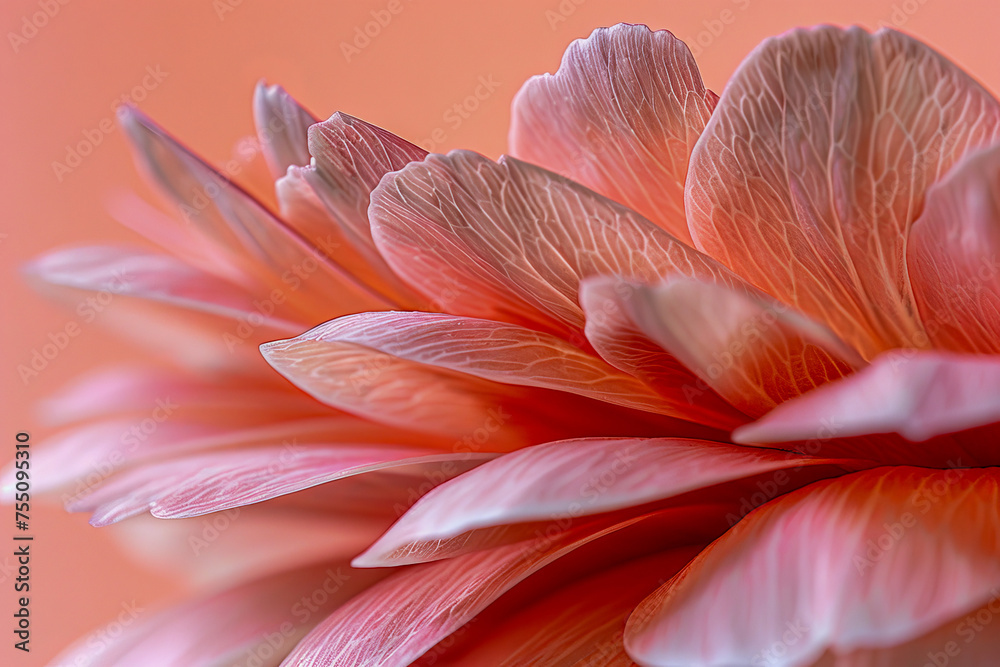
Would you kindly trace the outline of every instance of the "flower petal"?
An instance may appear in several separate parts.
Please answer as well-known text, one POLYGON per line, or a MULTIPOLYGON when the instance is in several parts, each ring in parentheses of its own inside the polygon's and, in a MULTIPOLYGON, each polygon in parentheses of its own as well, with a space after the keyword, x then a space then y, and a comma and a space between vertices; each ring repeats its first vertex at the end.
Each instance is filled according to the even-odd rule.
POLYGON ((322 622, 296 647, 283 664, 310 667, 322 665, 354 666, 397 665, 409 664, 441 640, 465 624, 512 587, 540 569, 581 546, 637 523, 636 519, 597 530, 587 527, 564 533, 433 563, 423 564, 402 570, 357 596, 322 622))
POLYGON ((229 261, 240 269, 250 284, 262 285, 264 298, 272 297, 272 289, 280 290, 281 299, 298 308, 309 321, 316 321, 317 313, 332 316, 350 311, 384 307, 385 300, 346 271, 321 249, 309 243, 239 187, 178 143, 161 128, 134 109, 122 107, 119 115, 121 123, 133 145, 137 160, 145 173, 178 205, 183 218, 194 225, 221 250, 228 253, 229 261))
POLYGON ((921 442, 933 437, 1000 421, 1000 358, 935 352, 910 351, 886 353, 876 358, 870 367, 842 380, 827 385, 781 405, 758 421, 737 429, 732 436, 736 442, 783 442, 821 437, 824 432, 841 437, 895 432, 912 441, 921 442))
POLYGON ((696 422, 728 429, 747 422, 749 417, 738 411, 678 359, 648 337, 633 320, 627 304, 633 296, 634 286, 615 277, 599 276, 585 279, 581 285, 580 302, 586 316, 585 335, 598 354, 610 364, 642 380, 670 402, 673 408, 696 422))
POLYGON ((626 647, 633 658, 645 665, 812 664, 827 648, 838 654, 865 647, 886 647, 908 641, 986 602, 992 588, 1000 584, 1000 486, 1000 474, 994 469, 934 471, 915 468, 882 468, 817 483, 786 495, 755 511, 697 557, 687 568, 636 608, 626 630, 626 647))
MULTIPOLYGON (((626 376, 609 376, 600 391, 592 391, 559 374, 559 359, 534 357, 547 369, 532 381, 504 369, 504 363, 515 370, 532 361, 530 349, 521 359, 501 359, 474 337, 463 340, 460 331, 452 331, 446 341, 429 337, 430 329, 416 332, 409 326, 406 340, 396 330, 381 331, 368 325, 392 319, 414 323, 442 323, 448 318, 438 315, 363 315, 335 321, 293 339, 269 342, 260 347, 265 360, 292 383, 324 403, 376 422, 456 440, 456 446, 467 447, 474 436, 477 451, 489 441, 489 451, 505 451, 525 444, 589 434, 649 435, 669 428, 680 435, 719 436, 716 431, 644 410, 666 409, 651 391, 628 399, 623 393, 625 386, 637 387, 626 376), (644 411, 620 407, 612 403, 643 405, 644 411), (453 355, 446 345, 459 344, 453 355), (599 403, 587 395, 603 398, 599 403)), ((522 344, 529 344, 533 333, 485 321, 470 324, 499 335, 500 331, 522 344)), ((594 359, 590 370, 592 379, 609 370, 594 359)), ((545 350, 551 340, 536 337, 536 353, 545 350)), ((588 357, 577 352, 577 360, 582 364, 588 357)))
POLYGON ((454 151, 445 156, 433 155, 384 179, 372 195, 371 213, 375 240, 391 267, 445 312, 520 324, 562 335, 578 346, 586 344, 578 292, 581 279, 598 274, 618 275, 642 282, 677 273, 736 286, 744 282, 709 258, 688 247, 640 216, 570 181, 532 165, 505 157, 498 163, 469 151, 454 151))
POLYGON ((791 32, 762 43, 734 74, 692 155, 686 194, 691 232, 697 246, 772 295, 824 323, 869 359, 887 348, 920 346, 926 339, 916 314, 904 259, 908 230, 923 207, 925 190, 967 152, 994 139, 1000 130, 1000 105, 990 94, 947 60, 914 39, 889 29, 870 34, 858 28, 822 27, 791 32))
POLYGON ((912 228, 907 257, 914 294, 926 330, 934 346, 962 352, 1000 353, 1000 212, 1000 147, 993 146, 966 158, 928 192, 925 209, 912 228))
POLYGON ((492 665, 507 667, 530 665, 537 667, 591 667, 595 665, 606 667, 633 667, 634 663, 625 653, 623 636, 626 620, 636 604, 690 560, 698 550, 687 547, 640 559, 571 584, 505 618, 500 626, 491 629, 466 651, 454 657, 451 651, 445 654, 447 664, 492 665))
POLYGON ((335 446, 287 444, 279 447, 268 447, 188 456, 175 461, 138 468, 122 474, 68 507, 72 511, 93 512, 92 525, 107 525, 147 511, 157 518, 186 518, 258 503, 351 476, 382 470, 422 466, 429 471, 429 477, 447 477, 469 469, 490 458, 488 454, 465 453, 437 454, 432 451, 388 446, 339 444, 335 446), (435 468, 447 468, 451 475, 445 475, 435 468))
POLYGON ((279 85, 268 86, 264 81, 259 81, 254 92, 253 107, 255 124, 269 168, 276 178, 283 176, 289 167, 309 165, 311 158, 308 149, 308 128, 320 120, 299 104, 279 85))
MULTIPOLYGON (((236 285, 189 265, 174 256, 146 251, 140 248, 100 246, 70 248, 51 252, 33 261, 26 269, 29 275, 48 284, 95 292, 109 296, 120 295, 150 300, 239 320, 248 319, 251 314, 262 319, 263 336, 299 330, 303 326, 295 312, 280 304, 272 306, 273 313, 265 319, 254 304, 253 295, 242 286, 236 285)), ((106 303, 99 302, 88 309, 95 316, 106 303)))
POLYGON ((623 293, 624 306, 643 333, 677 358, 706 384, 743 413, 756 417, 784 402, 830 381, 842 378, 864 364, 857 354, 827 329, 783 304, 763 295, 753 295, 721 286, 685 279, 676 279, 657 286, 636 286, 623 293))
POLYGON ((368 213, 371 192, 386 173, 399 170, 412 161, 419 161, 427 155, 426 151, 378 127, 338 111, 328 120, 315 124, 309 131, 309 150, 314 159, 309 166, 289 168, 287 174, 276 183, 281 213, 290 224, 307 238, 330 248, 340 264, 398 305, 405 307, 425 307, 425 301, 418 296, 395 275, 376 248, 372 239, 368 213))
POLYGON ((535 521, 573 521, 581 517, 635 507, 739 479, 781 470, 836 463, 781 451, 692 440, 668 439, 583 439, 549 443, 506 454, 441 486, 420 499, 394 526, 354 562, 355 566, 370 567, 407 564, 449 557, 472 541, 470 533, 479 529, 535 521))
POLYGON ((495 321, 428 313, 384 312, 346 316, 321 325, 297 337, 297 341, 338 341, 355 343, 424 364, 505 384, 552 389, 639 410, 681 416, 639 380, 612 367, 555 336, 495 321))
POLYGON ((719 98, 705 87, 693 57, 686 45, 667 31, 652 31, 641 25, 621 24, 596 30, 587 39, 575 41, 567 51, 556 74, 532 77, 521 89, 513 102, 510 144, 513 155, 555 171, 637 211, 683 241, 691 242, 684 210, 684 185, 690 153, 719 98))
POLYGON ((336 608, 353 595, 382 577, 379 572, 351 570, 342 564, 333 563, 270 577, 215 594, 203 596, 179 606, 146 616, 141 608, 127 605, 120 618, 128 618, 128 622, 114 621, 110 627, 118 630, 102 633, 100 641, 91 636, 67 650, 52 664, 81 665, 143 665, 147 667, 172 667, 178 665, 211 665, 231 664, 248 656, 264 665, 259 656, 286 655, 298 639, 311 629, 327 613, 336 608), (303 597, 312 604, 311 612, 302 601, 303 597))

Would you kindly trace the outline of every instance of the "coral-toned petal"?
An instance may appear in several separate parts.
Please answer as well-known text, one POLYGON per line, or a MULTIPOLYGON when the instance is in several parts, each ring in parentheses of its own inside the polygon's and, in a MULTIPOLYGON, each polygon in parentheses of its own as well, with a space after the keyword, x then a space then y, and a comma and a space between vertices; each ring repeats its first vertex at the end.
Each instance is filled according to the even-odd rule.
POLYGON ((418 565, 398 572, 356 597, 317 626, 286 659, 283 665, 302 667, 325 665, 351 666, 402 665, 408 664, 474 617, 509 589, 543 567, 579 547, 635 523, 636 519, 598 530, 587 527, 561 533, 551 538, 546 537, 438 562, 418 565))
POLYGON ((914 294, 925 329, 934 347, 966 352, 1000 354, 1000 203, 1000 147, 994 146, 966 158, 941 181, 929 190, 924 211, 913 226, 907 252, 907 260, 914 294))
POLYGON ((766 291, 827 325, 869 359, 889 347, 921 347, 927 343, 916 314, 904 259, 908 231, 923 207, 925 190, 967 152, 994 139, 1000 130, 1000 103, 953 64, 914 39, 889 29, 870 34, 858 28, 821 27, 791 32, 763 43, 745 60, 731 80, 692 155, 685 195, 691 233, 698 247, 766 291))
POLYGON ((693 421, 729 429, 748 421, 748 417, 732 406, 678 359, 648 337, 633 320, 628 303, 632 298, 635 286, 615 277, 604 276, 585 279, 581 285, 580 303, 586 315, 585 335, 597 353, 610 364, 644 381, 668 401, 674 409, 693 421))
POLYGON ((291 167, 276 185, 281 213, 290 225, 315 244, 328 249, 341 265, 397 305, 407 307, 425 307, 425 301, 404 284, 387 265, 372 241, 368 212, 371 192, 386 173, 400 169, 410 162, 424 159, 425 151, 382 129, 346 114, 336 113, 330 119, 316 124, 310 132, 309 149, 315 159, 309 166, 291 167))
POLYGON ((265 158, 272 173, 276 178, 283 176, 290 166, 300 166, 309 165, 311 158, 308 149, 308 128, 320 120, 295 101, 281 86, 273 85, 269 86, 262 81, 257 84, 254 92, 253 109, 258 138, 262 145, 265 158))
MULTIPOLYGON (((402 445, 442 446, 442 441, 368 422, 346 415, 276 421, 274 417, 254 403, 240 411, 217 412, 208 419, 202 414, 194 418, 182 416, 185 406, 178 406, 168 394, 150 404, 145 415, 119 416, 72 427, 51 436, 45 446, 33 455, 33 462, 41 473, 33 488, 40 493, 62 490, 64 503, 85 497, 115 474, 134 464, 155 460, 162 464, 164 458, 181 457, 198 452, 227 450, 292 443, 339 442, 372 443, 391 442, 402 445)), ((3 472, 3 493, 13 493, 13 465, 3 472)), ((210 403, 203 407, 209 412, 218 405, 210 403)))
POLYGON ((870 367, 842 380, 827 385, 781 405, 758 421, 737 429, 732 436, 738 442, 783 442, 821 437, 823 433, 844 437, 880 433, 897 433, 910 440, 919 442, 938 436, 1000 421, 1000 357, 931 352, 902 351, 886 353, 876 358, 870 367))
POLYGON ((581 280, 592 275, 618 275, 645 283, 675 273, 735 286, 744 284, 738 277, 629 210, 549 171, 508 157, 497 163, 469 151, 454 151, 445 156, 433 155, 384 179, 372 194, 371 215, 375 239, 390 265, 444 312, 522 324, 566 336, 577 345, 583 344, 584 315, 580 307, 578 291, 581 280))
MULTIPOLYGON (((489 441, 488 451, 505 451, 520 445, 588 434, 647 435, 669 429, 681 436, 717 437, 719 432, 648 411, 665 407, 651 391, 628 398, 623 393, 628 385, 640 391, 626 376, 606 375, 602 390, 593 391, 559 374, 557 359, 540 364, 538 376, 532 381, 514 372, 531 359, 502 359, 478 342, 480 353, 463 357, 463 351, 475 342, 467 339, 453 354, 446 346, 462 340, 460 331, 452 332, 445 342, 408 326, 405 339, 396 331, 376 331, 367 325, 392 320, 442 324, 446 315, 393 315, 383 319, 366 313, 346 321, 338 320, 293 339, 270 342, 260 346, 264 358, 293 384, 326 404, 379 423, 455 440, 457 446, 475 436, 477 449, 489 441), (610 404, 645 406, 643 412, 610 404), (599 403, 586 396, 602 397, 599 403)), ((530 342, 532 333, 483 321, 474 324, 482 331, 504 332, 506 336, 519 337, 520 345, 530 342)), ((590 363, 591 380, 613 371, 577 352, 577 361, 590 363)), ((538 338, 544 344, 536 349, 543 352, 550 339, 538 338)))
POLYGON ((568 49, 556 74, 532 77, 520 90, 513 103, 510 139, 511 153, 524 160, 551 169, 637 211, 683 241, 691 241, 684 211, 684 185, 690 153, 719 98, 705 87, 693 57, 686 45, 667 31, 652 31, 641 25, 621 24, 596 30, 586 40, 577 40, 568 49))
POLYGON ((319 247, 313 246, 239 187, 171 138, 166 132, 136 110, 123 107, 119 115, 123 127, 134 145, 136 158, 145 173, 179 208, 183 218, 194 225, 222 251, 227 252, 231 262, 242 270, 250 283, 262 286, 262 298, 286 302, 300 310, 307 319, 315 321, 318 313, 330 316, 346 312, 384 307, 385 300, 347 272, 319 247))
POLYGON ((516 667, 522 665, 537 667, 631 667, 635 664, 624 651, 623 636, 626 620, 636 604, 681 568, 697 553, 696 549, 682 548, 634 561, 567 586, 540 600, 506 620, 501 626, 489 632, 469 650, 456 656, 446 652, 443 665, 493 665, 499 667, 516 667))
POLYGON ((673 355, 723 398, 747 415, 758 417, 778 405, 826 383, 846 376, 865 363, 857 354, 823 326, 781 303, 762 295, 753 295, 721 286, 685 279, 676 279, 658 286, 634 286, 623 299, 624 306, 643 333, 673 355))
MULTIPOLYGON (((429 366, 377 350, 358 343, 341 341, 319 341, 295 338, 261 345, 261 352, 268 363, 297 387, 326 404, 371 420, 441 436, 459 439, 483 426, 493 409, 504 399, 509 399, 513 390, 504 390, 503 385, 429 366)), ((494 430, 503 436, 498 423, 494 430)))
POLYGON ((300 343, 329 341, 355 343, 416 362, 505 384, 552 389, 639 410, 682 416, 639 380, 612 367, 601 360, 552 335, 500 322, 439 314, 403 312, 383 312, 346 316, 319 326, 295 338, 300 343))
POLYGON ((226 375, 218 373, 208 379, 191 374, 148 366, 116 366, 112 365, 81 375, 39 404, 38 413, 47 424, 61 425, 93 419, 130 414, 140 421, 158 406, 157 400, 175 403, 188 411, 215 416, 238 411, 244 414, 255 405, 268 405, 269 421, 297 418, 329 416, 331 411, 296 391, 291 391, 279 381, 265 381, 250 375, 226 375))
POLYGON ((688 492, 763 473, 838 462, 779 451, 703 441, 674 439, 580 439, 535 446, 505 455, 434 490, 417 502, 390 530, 355 561, 355 566, 372 567, 407 564, 449 557, 470 541, 470 531, 510 524, 580 517, 634 507, 681 495, 688 492))
POLYGON ((702 553, 685 570, 640 605, 630 619, 625 636, 628 653, 643 665, 683 665, 810 664, 828 649, 839 655, 860 648, 889 647, 909 641, 985 604, 1000 584, 1000 474, 994 469, 934 471, 914 468, 882 468, 818 483, 778 499, 755 511, 702 553))
POLYGON ((448 462, 454 475, 489 459, 492 455, 468 453, 436 454, 432 451, 388 446, 338 444, 333 446, 287 444, 283 446, 189 456, 172 462, 138 468, 120 475, 68 507, 71 511, 93 512, 92 525, 107 525, 146 511, 160 518, 186 518, 261 502, 347 477, 384 469, 448 462))
MULTIPOLYGON (((301 329, 301 320, 296 320, 296 313, 280 305, 271 306, 273 311, 266 319, 259 311, 252 296, 243 286, 236 285, 196 268, 173 256, 130 247, 86 246, 51 252, 37 259, 26 267, 29 275, 48 284, 101 293, 111 298, 120 295, 150 300, 239 320, 248 319, 251 314, 262 320, 265 335, 301 329)), ((94 319, 108 304, 103 296, 101 300, 77 309, 84 318, 94 319)))
POLYGON ((273 665, 291 650, 295 643, 328 613, 383 576, 377 572, 352 570, 341 563, 328 564, 274 576, 208 596, 203 596, 173 608, 153 614, 135 604, 125 604, 118 618, 101 634, 90 636, 62 654, 53 664, 66 665, 141 665, 145 667, 174 667, 178 665, 226 665, 253 661, 258 665, 273 665))

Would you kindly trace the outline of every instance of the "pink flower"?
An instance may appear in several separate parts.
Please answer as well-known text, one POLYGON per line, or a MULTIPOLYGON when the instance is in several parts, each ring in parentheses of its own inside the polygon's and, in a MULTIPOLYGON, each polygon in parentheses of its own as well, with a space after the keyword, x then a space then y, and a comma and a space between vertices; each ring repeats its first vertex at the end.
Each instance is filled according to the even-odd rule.
POLYGON ((111 369, 78 383, 48 406, 68 427, 38 460, 46 481, 99 526, 149 512, 167 523, 133 519, 143 544, 227 589, 143 620, 97 655, 85 642, 64 657, 120 665, 433 665, 986 665, 1000 654, 1000 335, 1000 103, 965 73, 918 41, 896 32, 822 27, 769 39, 748 56, 720 96, 705 88, 688 48, 669 33, 620 24, 571 45, 557 74, 532 78, 514 99, 510 157, 496 162, 467 150, 435 155, 341 112, 321 123, 278 88, 259 87, 254 104, 259 135, 277 181, 277 214, 205 164, 134 110, 121 118, 146 173, 182 210, 176 221, 131 198, 118 205, 120 217, 167 252, 104 247, 64 250, 39 259, 32 272, 47 283, 83 290, 111 290, 133 306, 117 329, 161 348, 170 361, 153 369, 111 369), (198 532, 208 517, 215 522, 215 538, 198 532))

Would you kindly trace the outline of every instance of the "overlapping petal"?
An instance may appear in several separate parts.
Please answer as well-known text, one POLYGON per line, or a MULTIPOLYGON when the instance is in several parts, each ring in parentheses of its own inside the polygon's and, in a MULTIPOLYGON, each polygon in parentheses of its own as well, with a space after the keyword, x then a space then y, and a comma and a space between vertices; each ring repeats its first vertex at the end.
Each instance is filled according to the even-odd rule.
POLYGON ((695 559, 688 567, 638 607, 626 629, 626 646, 631 656, 644 665, 663 665, 812 664, 828 650, 835 655, 904 644, 988 603, 1000 581, 1000 477, 995 469, 933 471, 911 468, 883 468, 818 483, 778 499, 753 513, 695 559))
POLYGON ((766 291, 825 323, 868 358, 890 347, 926 347, 926 335, 916 312, 904 258, 909 229, 923 208, 926 189, 966 153, 995 139, 1000 129, 1000 103, 960 69, 918 41, 889 29, 870 34, 859 28, 818 27, 769 39, 754 51, 733 75, 691 158, 685 196, 691 232, 697 246, 766 291))
POLYGON ((962 352, 1000 354, 1000 194, 1000 147, 993 146, 964 159, 943 179, 930 189, 924 211, 913 225, 907 251, 907 261, 916 302, 930 340, 935 347, 962 352))
POLYGON ((575 41, 566 52, 556 74, 536 76, 524 84, 513 102, 510 141, 512 155, 553 170, 637 211, 683 241, 691 241, 684 211, 684 185, 690 153, 719 98, 705 87, 694 59, 686 45, 667 31, 652 31, 641 25, 620 24, 610 28, 596 30, 588 39, 575 41))

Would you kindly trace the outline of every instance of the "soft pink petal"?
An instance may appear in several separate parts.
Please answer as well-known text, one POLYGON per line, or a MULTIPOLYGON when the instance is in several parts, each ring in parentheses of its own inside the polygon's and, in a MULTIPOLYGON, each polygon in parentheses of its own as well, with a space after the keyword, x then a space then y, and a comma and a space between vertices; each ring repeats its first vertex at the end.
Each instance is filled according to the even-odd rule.
POLYGON ((635 210, 683 241, 690 241, 684 209, 683 191, 690 153, 719 98, 705 87, 693 57, 685 44, 666 31, 652 31, 641 25, 620 24, 596 30, 586 40, 577 40, 569 47, 556 74, 532 77, 521 89, 513 102, 510 138, 511 152, 521 159, 553 170, 635 210))
POLYGON ((402 665, 408 664, 470 620, 512 587, 546 565, 587 543, 631 525, 635 520, 596 530, 586 527, 564 533, 433 563, 419 565, 399 571, 352 600, 317 626, 286 659, 283 665, 301 667, 325 665, 351 666, 402 665))
POLYGON ((827 385, 781 405, 758 421, 737 429, 732 436, 738 442, 783 442, 816 438, 825 433, 843 437, 882 433, 897 433, 910 440, 920 442, 933 437, 1000 421, 1000 357, 992 357, 911 351, 887 352, 875 359, 870 367, 842 380, 827 385))
POLYGON ((1000 193, 1000 147, 994 146, 966 158, 942 180, 929 190, 925 209, 913 226, 907 252, 907 261, 916 302, 926 330, 934 346, 962 352, 1000 354, 1000 193))
POLYGON ((1000 129, 1000 103, 953 64, 914 39, 889 29, 870 34, 859 28, 821 27, 794 31, 766 41, 749 56, 730 81, 691 158, 686 197, 691 232, 697 246, 764 290, 824 323, 867 358, 891 347, 924 347, 926 341, 911 294, 904 257, 909 228, 922 209, 926 189, 967 152, 994 139, 1000 129))
POLYGON ((637 214, 553 173, 508 157, 497 163, 469 151, 454 151, 446 156, 433 155, 384 179, 372 195, 371 214, 375 239, 390 265, 444 312, 522 324, 566 336, 577 345, 585 344, 583 313, 579 304, 579 284, 585 277, 601 274, 619 275, 642 282, 676 273, 739 286, 743 282, 709 258, 688 247, 637 214))
POLYGON ((76 310, 81 317, 95 319, 117 295, 141 298, 226 317, 240 321, 249 319, 251 315, 262 320, 258 327, 265 327, 264 335, 301 329, 302 321, 295 312, 279 304, 265 317, 255 305, 253 295, 245 289, 194 267, 171 255, 150 252, 137 247, 85 246, 51 252, 33 261, 26 269, 30 276, 48 284, 100 293, 101 301, 76 310))
POLYGON ((595 357, 552 335, 495 321, 428 313, 384 312, 346 316, 319 326, 297 337, 295 341, 338 342, 355 343, 424 364, 505 384, 552 389, 639 410, 682 416, 639 380, 612 367, 595 357))
POLYGON ((815 484, 773 501, 747 517, 635 610, 626 630, 626 647, 632 657, 643 665, 701 665, 705 667, 764 663, 766 652, 778 649, 770 664, 809 665, 828 649, 839 654, 862 648, 890 647, 913 639, 986 603, 1000 584, 1000 477, 994 469, 934 471, 914 468, 881 468, 815 484))
POLYGON ((826 383, 846 376, 865 364, 858 355, 825 327, 781 303, 762 295, 755 295, 717 285, 686 279, 673 279, 659 286, 631 286, 623 306, 644 334, 674 356, 728 402, 747 415, 758 417, 778 405, 826 383))
POLYGON ((640 329, 633 319, 628 306, 636 287, 616 277, 599 277, 584 279, 580 289, 580 303, 586 315, 585 335, 597 353, 610 364, 644 381, 668 401, 674 409, 696 422, 713 425, 728 429, 746 422, 749 418, 720 396, 676 357, 665 350, 640 329))
POLYGON ((198 598, 179 606, 155 613, 134 604, 124 604, 118 619, 113 619, 103 635, 90 636, 63 653, 53 664, 78 666, 109 665, 156 667, 175 667, 179 665, 227 665, 258 660, 259 667, 276 665, 294 646, 296 642, 328 613, 383 576, 377 572, 352 570, 340 562, 274 576, 211 595, 198 598))
MULTIPOLYGON (((557 375, 555 359, 548 362, 549 381, 542 372, 533 384, 504 369, 499 359, 462 357, 461 353, 451 355, 441 341, 410 329, 403 339, 395 329, 385 332, 356 328, 357 323, 380 321, 377 315, 361 315, 344 322, 336 321, 297 338, 271 342, 260 347, 264 358, 290 382, 324 403, 378 423, 454 439, 456 446, 469 447, 470 437, 476 440, 472 448, 482 451, 505 451, 524 444, 577 436, 585 433, 645 435, 671 428, 680 435, 708 435, 709 429, 649 412, 642 412, 584 398, 589 393, 581 386, 576 387, 578 395, 554 389, 570 389, 573 383, 557 375)), ((606 401, 631 402, 620 394, 625 378, 611 376, 604 388, 606 401), (617 398, 608 390, 617 386, 617 398)), ((439 315, 395 315, 401 320, 442 321, 439 315)), ((476 324, 484 330, 501 331, 501 326, 485 322, 476 324)), ((650 391, 645 395, 647 410, 658 402, 650 391)), ((523 367, 527 360, 514 360, 514 368, 523 367)), ((521 342, 529 341, 530 332, 522 333, 521 342)), ((644 398, 638 395, 630 401, 639 404, 644 398)), ((517 335, 515 329, 507 327, 507 335, 517 335)))
POLYGON ((281 86, 275 85, 268 86, 262 81, 257 84, 254 92, 253 109, 258 138, 262 145, 265 158, 272 173, 276 177, 283 176, 289 166, 309 165, 311 157, 308 150, 308 128, 320 120, 295 101, 281 86))
POLYGON ((637 560, 568 585, 508 618, 498 627, 492 628, 468 650, 455 655, 448 651, 437 663, 447 665, 490 665, 498 667, 515 667, 523 665, 538 667, 631 667, 635 664, 624 651, 623 636, 626 620, 636 605, 659 585, 687 563, 697 552, 697 548, 686 547, 637 560))
POLYGON ((384 535, 354 562, 356 566, 373 567, 414 563, 449 557, 471 542, 470 533, 480 529, 534 521, 573 521, 580 517, 631 508, 731 481, 778 470, 837 463, 776 450, 753 448, 703 441, 671 439, 582 439, 540 445, 507 454, 435 489, 420 500, 384 535))
POLYGON ((195 226, 220 249, 228 252, 232 262, 240 267, 251 282, 260 285, 260 298, 286 302, 314 322, 320 314, 330 316, 354 310, 384 307, 385 300, 350 274, 321 248, 311 244, 234 183, 178 143, 150 120, 135 110, 123 107, 119 118, 134 147, 137 161, 144 172, 179 208, 179 212, 186 222, 195 226))
POLYGON ((408 307, 421 307, 426 304, 390 270, 373 243, 368 214, 370 194, 385 174, 403 168, 408 162, 423 160, 427 152, 382 129, 340 112, 317 124, 309 130, 309 151, 315 159, 313 163, 306 162, 303 167, 290 167, 286 175, 276 183, 281 212, 290 225, 314 243, 328 249, 341 265, 397 305, 408 307))
POLYGON ((106 525, 147 511, 159 518, 186 518, 262 502, 347 477, 384 469, 447 463, 447 468, 455 475, 491 458, 488 454, 466 453, 436 454, 432 451, 388 446, 339 444, 334 446, 287 443, 281 446, 188 456, 171 462, 134 469, 120 475, 68 507, 71 511, 93 512, 92 525, 106 525))

